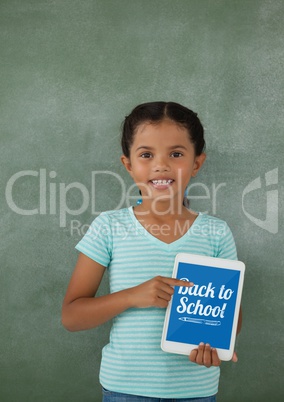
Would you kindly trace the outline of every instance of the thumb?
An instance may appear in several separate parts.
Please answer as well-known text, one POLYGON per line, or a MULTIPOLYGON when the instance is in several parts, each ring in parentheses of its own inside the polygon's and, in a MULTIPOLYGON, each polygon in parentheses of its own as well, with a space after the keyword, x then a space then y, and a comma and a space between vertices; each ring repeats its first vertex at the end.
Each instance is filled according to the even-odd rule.
POLYGON ((236 363, 238 360, 238 358, 236 352, 233 353, 232 361, 236 363))

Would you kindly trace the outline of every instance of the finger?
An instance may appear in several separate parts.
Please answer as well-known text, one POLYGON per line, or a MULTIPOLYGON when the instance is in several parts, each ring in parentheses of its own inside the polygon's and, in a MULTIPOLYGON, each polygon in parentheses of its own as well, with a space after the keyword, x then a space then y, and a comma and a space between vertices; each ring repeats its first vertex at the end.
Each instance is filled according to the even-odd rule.
POLYGON ((157 297, 155 304, 153 306, 160 308, 166 308, 168 307, 168 303, 169 303, 167 300, 157 297))
POLYGON ((205 346, 204 343, 200 343, 197 350, 197 355, 195 361, 197 364, 202 365, 203 365, 203 360, 204 350, 205 346))
POLYGON ((198 351, 197 349, 193 349, 190 354, 189 356, 189 360, 194 363, 196 363, 196 358, 198 351))
MULTIPOLYGON (((165 291, 161 289, 157 291, 157 297, 161 299, 166 301, 168 303, 171 299, 172 294, 170 290, 166 289, 166 291, 165 291)), ((172 289, 171 287, 170 289, 172 289)))
POLYGON ((212 363, 211 350, 210 344, 207 343, 204 348, 203 359, 203 364, 207 367, 211 367, 212 363))
POLYGON ((233 355, 232 360, 233 362, 237 362, 238 360, 238 358, 236 352, 234 352, 233 355))
POLYGON ((174 278, 165 277, 161 277, 161 280, 165 283, 166 283, 171 286, 182 286, 191 287, 195 284, 192 282, 191 282, 174 278))
POLYGON ((221 362, 221 360, 219 358, 217 350, 214 347, 212 350, 212 365, 215 366, 220 366, 221 362))
MULTIPOLYGON (((161 281, 157 283, 155 288, 157 292, 161 292, 161 294, 164 293, 166 293, 170 299, 173 294, 174 294, 174 290, 173 287, 166 283, 162 281, 161 281)), ((158 293, 159 295, 160 297, 160 294, 158 293)))
POLYGON ((178 280, 174 278, 171 278, 158 276, 157 278, 156 276, 152 282, 153 288, 155 292, 162 291, 166 293, 171 296, 173 295, 174 291, 174 286, 184 286, 185 283, 187 287, 192 285, 187 285, 190 283, 184 281, 178 280))

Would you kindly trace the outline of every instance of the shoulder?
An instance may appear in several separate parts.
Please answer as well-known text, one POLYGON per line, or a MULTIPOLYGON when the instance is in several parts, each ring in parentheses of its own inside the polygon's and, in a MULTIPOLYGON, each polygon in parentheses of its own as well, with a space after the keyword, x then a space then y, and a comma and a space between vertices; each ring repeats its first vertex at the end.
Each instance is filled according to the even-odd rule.
POLYGON ((129 216, 131 207, 129 208, 125 208, 114 210, 110 210, 102 212, 101 212, 99 216, 107 216, 111 218, 114 217, 114 218, 119 217, 129 216))
POLYGON ((199 214, 197 221, 199 225, 198 227, 199 231, 199 235, 206 239, 211 245, 214 251, 213 256, 222 258, 233 259, 237 259, 236 247, 233 235, 230 228, 227 223, 227 222, 219 218, 205 214, 199 214))
POLYGON ((204 230, 207 234, 211 234, 210 233, 215 236, 219 234, 223 235, 228 232, 230 232, 230 229, 226 221, 223 220, 217 217, 201 213, 199 213, 197 218, 195 222, 196 226, 198 226, 200 230, 200 231, 204 230))
POLYGON ((130 214, 127 208, 117 210, 111 210, 100 213, 92 222, 89 227, 88 230, 76 247, 81 252, 80 246, 82 245, 92 247, 95 243, 97 248, 101 245, 101 249, 105 248, 110 251, 112 249, 113 241, 114 237, 120 236, 126 232, 126 229, 129 225, 130 214))
POLYGON ((100 214, 95 220, 100 219, 106 221, 112 222, 117 221, 129 220, 131 216, 130 209, 131 208, 121 208, 123 209, 105 211, 100 214))
POLYGON ((131 215, 130 210, 129 208, 125 208, 117 210, 112 210, 101 212, 92 222, 90 226, 90 230, 95 228, 98 230, 109 227, 113 227, 119 225, 123 225, 128 224, 131 219, 131 215))

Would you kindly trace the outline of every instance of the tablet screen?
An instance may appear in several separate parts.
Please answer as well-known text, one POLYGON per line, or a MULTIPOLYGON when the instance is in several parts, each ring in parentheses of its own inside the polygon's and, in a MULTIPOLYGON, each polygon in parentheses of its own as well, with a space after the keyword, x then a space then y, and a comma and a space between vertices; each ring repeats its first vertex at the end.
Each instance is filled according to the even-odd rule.
MULTIPOLYGON (((197 345, 201 342, 208 343, 214 348, 228 350, 233 347, 232 340, 234 341, 237 322, 239 310, 243 279, 244 264, 238 261, 224 260, 186 254, 179 254, 176 259, 173 276, 184 281, 189 281, 194 283, 193 287, 180 286, 175 288, 173 297, 167 311, 164 329, 163 341, 169 341, 168 347, 168 351, 175 351, 174 343, 189 345, 187 344, 197 345)), ((179 350, 183 352, 182 346, 179 350)), ((189 350, 185 348, 185 353, 189 350)))

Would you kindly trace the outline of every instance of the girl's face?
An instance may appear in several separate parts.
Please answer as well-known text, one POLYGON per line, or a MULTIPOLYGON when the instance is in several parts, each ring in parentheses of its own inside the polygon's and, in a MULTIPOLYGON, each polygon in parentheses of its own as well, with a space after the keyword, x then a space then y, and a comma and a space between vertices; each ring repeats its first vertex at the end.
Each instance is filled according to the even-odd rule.
POLYGON ((171 199, 182 203, 185 190, 191 178, 197 174, 205 159, 205 154, 196 157, 193 144, 192 144, 187 130, 170 120, 163 120, 162 122, 155 124, 147 122, 138 126, 130 152, 130 157, 122 156, 121 160, 127 170, 130 174, 140 190, 144 199, 150 200, 163 201, 171 199))

